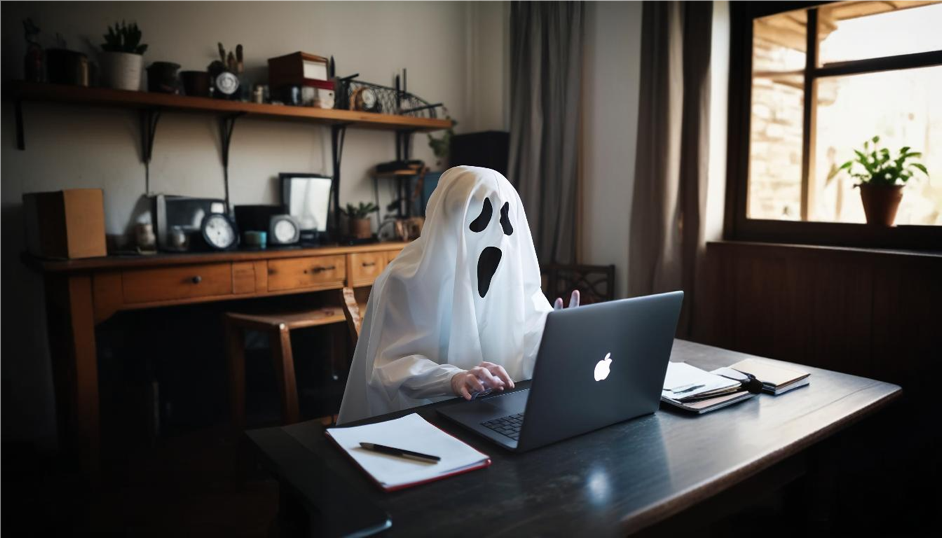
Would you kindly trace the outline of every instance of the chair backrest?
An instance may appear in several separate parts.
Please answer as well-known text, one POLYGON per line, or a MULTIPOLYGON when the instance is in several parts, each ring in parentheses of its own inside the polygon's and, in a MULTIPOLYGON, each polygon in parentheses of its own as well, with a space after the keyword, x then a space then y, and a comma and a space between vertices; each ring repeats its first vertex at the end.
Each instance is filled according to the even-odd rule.
POLYGON ((581 304, 585 305, 614 300, 615 293, 614 286, 614 265, 597 266, 589 265, 571 265, 549 264, 543 268, 543 291, 551 303, 558 297, 567 302, 572 291, 579 290, 581 295, 581 304))
POLYGON ((354 348, 357 344, 362 324, 362 317, 359 306, 357 302, 353 288, 345 286, 342 290, 342 297, 344 314, 346 318, 354 348))

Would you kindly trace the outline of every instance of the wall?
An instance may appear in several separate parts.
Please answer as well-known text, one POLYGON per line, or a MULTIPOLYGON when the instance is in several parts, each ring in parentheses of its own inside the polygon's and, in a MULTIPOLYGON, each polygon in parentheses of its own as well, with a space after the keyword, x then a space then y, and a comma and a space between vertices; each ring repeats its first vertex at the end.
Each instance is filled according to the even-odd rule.
MULTIPOLYGON (((51 47, 56 31, 64 36, 70 47, 90 53, 109 23, 122 20, 137 21, 149 46, 144 63, 165 59, 182 64, 182 69, 203 69, 215 58, 217 41, 232 49, 239 42, 245 47, 247 77, 263 78, 267 58, 299 50, 335 56, 339 75, 359 72, 362 79, 388 85, 400 68, 408 68, 409 90, 432 102, 444 102, 455 119, 466 119, 471 102, 476 114, 456 129, 500 128, 500 118, 506 118, 504 64, 477 59, 501 57, 493 52, 507 36, 507 6, 472 7, 461 3, 297 3, 279 2, 227 3, 4 3, 2 7, 3 81, 21 77, 24 50, 21 20, 29 15, 42 30, 42 45, 51 47), (477 91, 467 80, 470 73, 489 77, 488 91, 477 91), (470 39, 471 28, 490 29, 482 38, 470 39), (467 47, 484 47, 486 54, 467 47)), ((20 203, 23 192, 82 187, 104 187, 107 232, 120 235, 135 221, 134 209, 144 191, 144 168, 139 159, 138 115, 128 111, 53 105, 25 104, 27 150, 16 151, 12 107, 5 102, 2 109, 2 234, 3 340, 2 344, 3 440, 27 439, 51 447, 55 431, 50 369, 45 337, 41 279, 17 261, 23 247, 20 203)), ((238 121, 232 141, 230 169, 231 198, 234 204, 276 202, 276 174, 286 171, 331 173, 329 131, 323 127, 250 118, 238 121)), ((220 197, 224 196, 216 122, 206 115, 165 114, 158 127, 150 173, 153 192, 220 197)), ((349 130, 343 155, 341 203, 372 199, 372 184, 366 173, 372 165, 396 157, 392 133, 349 130)), ((434 163, 424 135, 414 138, 415 157, 434 163)))
POLYGON ((638 2, 614 3, 587 3, 584 73, 582 174, 583 178, 582 211, 582 262, 589 264, 616 264, 616 297, 624 297, 627 289, 628 235, 633 194, 640 82, 641 32, 642 3, 638 2))
POLYGON ((706 200, 705 237, 708 241, 722 239, 725 204, 728 100, 730 36, 730 7, 728 1, 715 1, 713 5, 713 18, 711 52, 710 134, 708 183, 706 200))

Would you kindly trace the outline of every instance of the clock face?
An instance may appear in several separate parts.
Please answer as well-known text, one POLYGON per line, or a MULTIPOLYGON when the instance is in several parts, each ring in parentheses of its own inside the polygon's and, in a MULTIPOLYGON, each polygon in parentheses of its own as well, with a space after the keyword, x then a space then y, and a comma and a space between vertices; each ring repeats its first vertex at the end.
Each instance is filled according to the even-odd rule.
POLYGON ((232 73, 228 72, 222 72, 216 78, 215 83, 217 90, 226 95, 231 95, 235 93, 238 88, 240 83, 238 77, 232 73))
POLYGON ((365 88, 362 93, 362 100, 365 110, 373 110, 376 104, 377 98, 375 92, 369 88, 365 88))
POLYGON ((298 228, 292 220, 288 219, 281 219, 276 222, 273 228, 273 239, 278 243, 284 244, 289 243, 293 243, 296 239, 298 232, 298 228))
POLYGON ((221 214, 213 214, 206 217, 202 225, 203 236, 208 244, 213 248, 223 250, 230 248, 235 244, 237 237, 234 227, 228 218, 221 214))

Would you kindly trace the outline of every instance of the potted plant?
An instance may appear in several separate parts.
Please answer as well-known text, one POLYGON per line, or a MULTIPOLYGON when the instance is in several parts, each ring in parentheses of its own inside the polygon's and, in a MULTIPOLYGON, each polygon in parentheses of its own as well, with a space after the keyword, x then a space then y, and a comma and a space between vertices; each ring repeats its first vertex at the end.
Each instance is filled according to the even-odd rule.
POLYGON ((371 223, 369 217, 370 213, 378 211, 378 206, 371 202, 366 203, 360 202, 358 206, 351 204, 347 204, 346 210, 340 210, 348 217, 349 235, 358 239, 367 239, 372 237, 371 223))
POLYGON ((851 176, 861 182, 854 186, 859 187, 867 222, 872 225, 893 226, 899 204, 902 198, 902 189, 913 176, 915 171, 921 171, 928 179, 928 171, 922 163, 908 161, 922 156, 920 152, 910 151, 910 147, 906 146, 900 149, 895 159, 888 148, 878 148, 879 136, 875 136, 863 144, 863 151, 853 150, 857 157, 832 170, 829 179, 846 169, 851 176))
POLYGON ((123 22, 108 28, 108 33, 104 35, 105 43, 101 45, 103 51, 100 56, 101 82, 103 86, 115 89, 138 91, 140 88, 143 59, 142 54, 146 51, 148 46, 140 43, 142 35, 136 23, 127 24, 123 22))
POLYGON ((455 133, 453 127, 459 123, 448 115, 446 109, 446 119, 452 120, 452 126, 448 128, 440 138, 433 137, 431 134, 428 134, 429 145, 433 152, 436 158, 436 164, 440 171, 447 167, 447 161, 450 151, 451 140, 455 133))

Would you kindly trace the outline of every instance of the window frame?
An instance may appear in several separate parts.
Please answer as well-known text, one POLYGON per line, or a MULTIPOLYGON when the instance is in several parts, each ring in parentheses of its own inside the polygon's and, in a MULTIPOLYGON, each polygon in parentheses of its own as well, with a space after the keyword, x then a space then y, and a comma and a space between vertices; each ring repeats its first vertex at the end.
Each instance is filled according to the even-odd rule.
POLYGON ((942 250, 942 226, 904 225, 890 228, 848 223, 747 219, 747 204, 749 173, 753 38, 753 21, 758 18, 801 9, 807 10, 808 24, 804 86, 801 181, 802 219, 807 217, 810 196, 810 166, 814 149, 814 129, 816 102, 816 80, 828 77, 880 72, 942 65, 942 50, 850 61, 818 66, 817 9, 828 2, 731 2, 729 102, 728 121, 726 208, 724 223, 724 239, 733 240, 862 247, 942 250))

